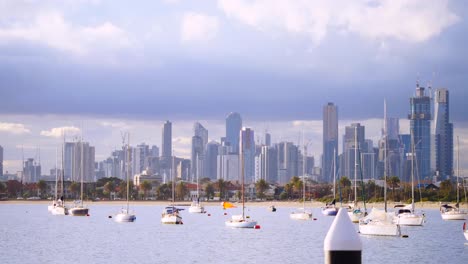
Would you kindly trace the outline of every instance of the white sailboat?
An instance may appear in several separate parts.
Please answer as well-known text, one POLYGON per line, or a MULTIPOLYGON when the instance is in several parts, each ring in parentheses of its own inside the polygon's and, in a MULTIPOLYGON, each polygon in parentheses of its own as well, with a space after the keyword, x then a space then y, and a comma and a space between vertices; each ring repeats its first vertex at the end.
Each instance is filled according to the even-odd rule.
POLYGON ((297 211, 290 213, 290 218, 294 220, 309 220, 312 218, 312 214, 310 211, 306 211, 305 202, 305 170, 306 158, 307 154, 306 145, 304 145, 303 163, 302 182, 303 191, 302 189, 303 196, 302 199, 303 203, 303 207, 301 208, 297 211))
MULTIPOLYGON (((68 215, 68 209, 65 204, 64 197, 64 145, 66 144, 63 144, 62 149, 62 157, 61 168, 60 185, 61 195, 59 200, 58 198, 55 205, 50 212, 54 215, 68 215)), ((64 140, 65 142, 65 137, 64 140)))
POLYGON ((357 125, 355 128, 355 153, 354 158, 355 162, 354 177, 354 200, 352 204, 349 204, 348 209, 348 214, 350 218, 353 223, 358 223, 359 221, 365 214, 358 205, 357 183, 357 174, 359 166, 358 159, 358 144, 357 135, 358 131, 357 130, 357 125))
MULTIPOLYGON (((127 183, 126 190, 127 197, 126 198, 127 202, 126 203, 126 208, 122 208, 120 212, 114 216, 114 221, 117 222, 134 222, 136 219, 136 215, 132 212, 130 212, 129 207, 129 191, 130 193, 129 187, 129 183, 130 165, 129 167, 130 161, 130 136, 128 133, 127 151, 128 155, 127 156, 127 171, 126 175, 127 175, 126 179, 127 183)), ((125 138, 125 136, 122 137, 125 138)))
POLYGON ((54 209, 57 204, 58 196, 58 172, 57 165, 58 167, 57 156, 58 156, 57 149, 56 150, 56 154, 55 171, 55 191, 54 198, 52 202, 48 207, 48 211, 50 212, 54 209))
POLYGON ((245 216, 245 192, 244 188, 245 174, 245 166, 244 147, 245 149, 244 143, 245 145, 244 140, 241 140, 240 152, 241 164, 241 182, 242 214, 240 215, 233 215, 230 219, 225 222, 226 227, 239 228, 255 228, 257 225, 257 221, 253 220, 252 220, 248 217, 245 216))
POLYGON ((445 204, 440 207, 441 215, 442 219, 445 220, 465 220, 467 216, 467 212, 459 208, 459 179, 460 175, 459 164, 459 139, 457 135, 457 186, 457 202, 455 206, 455 207, 445 204))
POLYGON ((161 223, 164 224, 183 224, 182 219, 182 218, 179 213, 182 209, 177 208, 174 206, 175 198, 175 179, 174 174, 175 173, 171 172, 172 176, 172 205, 164 208, 162 214, 161 219, 161 223))
POLYGON ((322 208, 322 214, 329 216, 336 216, 338 212, 338 208, 336 206, 336 161, 336 151, 334 148, 333 172, 333 201, 322 208))
POLYGON ((416 156, 415 149, 414 140, 414 136, 411 132, 411 143, 412 147, 411 160, 411 175, 412 197, 412 201, 410 205, 395 205, 395 211, 394 222, 397 224, 407 226, 419 226, 423 225, 424 221, 424 214, 415 212, 414 195, 414 161, 416 156))
POLYGON ((89 210, 89 208, 85 207, 83 204, 83 180, 84 168, 83 143, 81 139, 80 143, 81 157, 80 176, 81 174, 80 194, 80 200, 78 204, 76 202, 74 207, 70 209, 69 210, 69 214, 72 216, 88 216, 89 210))
POLYGON ((386 193, 387 187, 387 135, 386 108, 386 103, 384 103, 385 112, 384 117, 385 121, 384 122, 384 210, 373 208, 370 214, 363 218, 359 220, 359 230, 360 234, 364 235, 383 236, 400 236, 401 234, 400 225, 393 222, 393 214, 388 212, 387 211, 387 197, 386 193))
POLYGON ((205 213, 204 207, 202 206, 200 202, 199 185, 199 176, 200 170, 199 171, 200 166, 199 165, 198 152, 196 156, 196 161, 197 163, 196 167, 197 173, 196 171, 197 177, 197 199, 192 201, 191 205, 189 208, 189 213, 205 213))
POLYGON ((466 240, 468 240, 468 229, 466 227, 466 222, 464 222, 463 229, 463 233, 465 237, 466 240))

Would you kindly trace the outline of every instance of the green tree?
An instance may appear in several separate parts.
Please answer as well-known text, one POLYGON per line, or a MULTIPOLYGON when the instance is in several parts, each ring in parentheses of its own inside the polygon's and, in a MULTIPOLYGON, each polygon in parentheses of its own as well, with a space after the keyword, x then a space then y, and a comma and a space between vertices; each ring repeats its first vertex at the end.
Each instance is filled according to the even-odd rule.
POLYGON ((170 186, 167 184, 163 184, 159 186, 158 186, 156 190, 157 198, 161 200, 168 200, 171 196, 172 195, 170 186))
POLYGON ((453 190, 453 186, 451 181, 448 179, 443 181, 440 184, 440 188, 439 192, 442 197, 442 200, 451 201, 451 194, 453 190))
POLYGON ((295 197, 295 198, 302 197, 302 191, 303 183, 301 179, 299 177, 295 176, 291 178, 290 183, 293 188, 293 193, 295 197))
POLYGON ((281 195, 283 196, 283 200, 285 196, 287 198, 285 199, 290 199, 292 197, 293 191, 293 187, 290 183, 286 183, 288 184, 285 184, 283 193, 281 195))
POLYGON ((351 182, 348 177, 344 176, 340 178, 339 183, 340 186, 342 191, 343 197, 349 197, 350 192, 351 188, 351 182))
POLYGON ((80 192, 80 187, 81 187, 79 183, 75 182, 72 182, 69 187, 69 190, 72 194, 75 199, 79 198, 78 197, 78 193, 80 192))
POLYGON ((227 186, 227 182, 222 179, 220 179, 216 182, 217 184, 217 185, 221 201, 222 200, 226 197, 227 186))
POLYGON ((140 184, 140 189, 143 191, 145 199, 147 198, 147 194, 152 188, 152 186, 150 182, 146 180, 141 183, 140 184))
POLYGON ((392 193, 393 201, 396 201, 395 192, 395 188, 399 186, 400 180, 397 176, 392 176, 388 178, 387 179, 387 185, 392 188, 392 193))
POLYGON ((263 179, 259 179, 261 180, 257 181, 255 185, 257 197, 261 199, 264 199, 265 197, 265 191, 269 189, 269 184, 263 179))
POLYGON ((212 199, 214 197, 215 191, 214 187, 212 183, 207 183, 205 186, 205 193, 208 200, 212 199))
POLYGON ((104 186, 103 190, 103 194, 107 196, 110 196, 111 193, 115 191, 115 185, 113 181, 108 181, 104 184, 103 188, 104 186))
POLYGON ((46 193, 47 184, 46 183, 44 180, 40 180, 37 184, 37 186, 39 190, 41 195, 39 196, 44 197, 45 197, 46 193))
POLYGON ((189 191, 185 183, 183 182, 179 182, 176 186, 176 195, 179 200, 185 200, 185 197, 188 195, 189 191))

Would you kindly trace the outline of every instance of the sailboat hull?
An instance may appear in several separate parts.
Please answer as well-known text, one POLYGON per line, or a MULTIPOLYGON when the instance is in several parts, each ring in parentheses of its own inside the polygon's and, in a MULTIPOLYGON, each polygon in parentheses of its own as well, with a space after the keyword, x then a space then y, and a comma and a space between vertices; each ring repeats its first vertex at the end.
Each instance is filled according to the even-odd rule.
POLYGON ((295 213, 294 212, 290 214, 290 219, 297 220, 310 220, 312 217, 312 213, 305 212, 295 213))
POLYGON ((227 227, 238 228, 255 228, 255 227, 257 224, 257 222, 244 219, 233 219, 226 221, 225 224, 227 227))
POLYGON ((189 209, 188 208, 189 213, 205 213, 204 207, 200 205, 191 205, 189 209))
POLYGON ((336 216, 338 212, 338 208, 334 207, 324 207, 326 208, 322 208, 322 214, 328 216, 336 216))
POLYGON ((359 226, 359 232, 363 235, 385 236, 400 236, 401 232, 400 230, 400 226, 396 224, 377 221, 372 221, 374 222, 364 223, 360 223, 359 226))
POLYGON ((179 215, 173 214, 167 214, 162 216, 161 221, 162 224, 182 224, 182 219, 179 215))
POLYGON ((61 206, 55 206, 51 211, 52 215, 67 215, 69 214, 68 210, 69 212, 68 208, 61 206))
POLYGON ((465 239, 468 240, 468 232, 466 229, 464 232, 465 239))
POLYGON ((406 226, 422 226, 424 222, 424 216, 422 215, 410 213, 403 213, 396 216, 395 215, 394 221, 396 224, 406 226))
POLYGON ((88 208, 80 207, 77 207, 69 209, 69 214, 72 216, 88 216, 89 209, 88 208))
POLYGON ((358 223, 361 218, 364 217, 364 212, 363 212, 359 210, 356 210, 348 212, 348 214, 350 218, 353 223, 358 223))
POLYGON ((136 216, 134 214, 120 213, 114 217, 114 221, 117 222, 134 222, 136 220, 136 216))
POLYGON ((459 211, 455 211, 449 211, 441 213, 441 216, 443 220, 465 220, 467 216, 467 213, 459 211))

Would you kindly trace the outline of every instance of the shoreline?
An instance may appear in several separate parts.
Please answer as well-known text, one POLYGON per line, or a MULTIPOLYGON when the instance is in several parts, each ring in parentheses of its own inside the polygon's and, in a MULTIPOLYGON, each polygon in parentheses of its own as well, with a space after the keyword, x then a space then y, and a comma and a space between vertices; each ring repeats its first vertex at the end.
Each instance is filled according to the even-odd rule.
MULTIPOLYGON (((302 207, 302 202, 294 201, 254 201, 256 202, 249 201, 244 204, 248 207, 267 207, 273 205, 276 207, 292 207, 290 208, 302 207)), ((51 203, 51 200, 1 200, 0 204, 14 204, 23 205, 42 204, 46 205, 51 203)), ((153 206, 164 206, 170 204, 170 201, 130 201, 130 205, 153 206)), ((415 207, 419 209, 439 209, 441 204, 445 204, 445 202, 416 202, 415 207)), ((88 205, 105 205, 120 206, 126 201, 122 200, 116 200, 114 201, 83 201, 88 205)), ((304 205, 311 208, 320 208, 326 205, 324 202, 308 201, 304 205)), ((384 203, 380 202, 378 203, 366 203, 366 207, 369 209, 374 207, 379 208, 384 208, 384 203)), ((208 202, 202 202, 204 206, 221 206, 221 201, 210 201, 208 202)), ((176 201, 175 206, 190 206, 191 202, 189 201, 176 201)), ((387 206, 390 210, 397 204, 403 204, 401 203, 387 202, 387 206)), ((464 208, 467 207, 465 203, 460 203, 460 207, 464 208)), ((236 202, 231 202, 238 207, 240 203, 236 202)), ((343 203, 342 206, 346 207, 348 203, 343 203)), ((73 201, 66 201, 70 205, 73 201)), ((338 202, 336 205, 341 206, 338 202)), ((450 205, 454 203, 446 203, 450 205)), ((362 203, 359 203, 362 208, 362 203)))

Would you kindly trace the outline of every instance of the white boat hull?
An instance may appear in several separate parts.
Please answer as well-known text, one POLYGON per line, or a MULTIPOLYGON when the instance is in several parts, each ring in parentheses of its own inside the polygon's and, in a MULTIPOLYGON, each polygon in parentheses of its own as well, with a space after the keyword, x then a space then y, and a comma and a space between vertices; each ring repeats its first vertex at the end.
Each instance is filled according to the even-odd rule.
POLYGON ((80 207, 76 207, 69 209, 69 214, 72 216, 88 216, 89 209, 88 208, 80 207))
POLYGON ((465 220, 467 216, 467 213, 458 211, 447 211, 449 212, 445 212, 441 213, 441 216, 443 220, 465 220))
POLYGON ((136 216, 134 214, 120 213, 116 215, 115 214, 114 221, 117 222, 134 222, 136 220, 136 216))
POLYGON ((364 235, 385 236, 399 236, 401 235, 400 226, 396 224, 377 221, 371 221, 373 222, 363 223, 364 222, 359 223, 359 230, 360 234, 364 235))
POLYGON ((162 224, 183 224, 182 221, 182 217, 178 216, 180 215, 171 214, 167 214, 162 216, 161 221, 162 224))
POLYGON ((465 239, 468 240, 468 230, 465 230, 464 233, 465 239))
POLYGON ((295 213, 294 212, 290 214, 290 218, 294 220, 310 220, 312 217, 312 213, 305 212, 295 213))
POLYGON ((336 216, 338 212, 338 208, 334 207, 327 207, 322 209, 322 214, 326 215, 327 216, 336 216))
POLYGON ((257 221, 242 219, 233 219, 226 221, 225 224, 227 227, 238 228, 255 228, 256 224, 257 226, 257 221))
POLYGON ((68 213, 68 208, 61 206, 55 206, 51 211, 52 215, 68 215, 69 211, 68 213))
POLYGON ((204 207, 200 205, 194 205, 190 206, 188 211, 190 212, 188 213, 205 213, 204 207))
POLYGON ((394 221, 395 224, 406 226, 422 226, 424 222, 424 216, 422 215, 410 213, 405 213, 395 216, 394 221))

